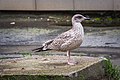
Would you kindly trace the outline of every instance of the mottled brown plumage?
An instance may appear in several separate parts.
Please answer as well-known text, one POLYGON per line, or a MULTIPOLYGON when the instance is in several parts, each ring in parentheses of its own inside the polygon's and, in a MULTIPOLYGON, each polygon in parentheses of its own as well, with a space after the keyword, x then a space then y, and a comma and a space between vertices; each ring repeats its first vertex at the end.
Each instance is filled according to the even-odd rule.
POLYGON ((50 49, 56 50, 59 51, 65 51, 74 49, 80 46, 83 40, 80 34, 81 33, 76 33, 78 32, 72 29, 71 29, 68 31, 63 33, 54 39, 52 43, 50 44, 49 44, 47 48, 50 49))
POLYGON ((70 51, 77 48, 82 44, 84 36, 84 30, 82 24, 81 26, 81 22, 86 19, 87 19, 87 18, 79 14, 77 14, 73 16, 72 19, 72 28, 69 30, 57 36, 56 38, 45 42, 42 47, 32 50, 36 52, 37 52, 49 50, 63 51, 67 51, 67 54, 69 58, 68 60, 68 64, 73 65, 77 63, 75 62, 70 60, 70 51))

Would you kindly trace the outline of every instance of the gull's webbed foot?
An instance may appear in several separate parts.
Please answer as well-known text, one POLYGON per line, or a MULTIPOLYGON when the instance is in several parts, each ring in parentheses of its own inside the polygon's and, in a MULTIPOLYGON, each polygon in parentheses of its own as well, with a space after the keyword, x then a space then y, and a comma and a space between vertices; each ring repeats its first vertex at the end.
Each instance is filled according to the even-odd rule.
POLYGON ((75 65, 79 63, 78 62, 74 60, 70 59, 69 59, 67 63, 67 64, 71 65, 75 65))

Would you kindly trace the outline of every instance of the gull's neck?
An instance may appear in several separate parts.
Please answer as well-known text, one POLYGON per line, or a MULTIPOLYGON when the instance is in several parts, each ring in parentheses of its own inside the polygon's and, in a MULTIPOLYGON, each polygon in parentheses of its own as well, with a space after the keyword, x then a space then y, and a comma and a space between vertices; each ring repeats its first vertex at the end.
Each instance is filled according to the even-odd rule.
POLYGON ((81 38, 84 38, 84 30, 82 24, 78 22, 75 22, 71 24, 73 25, 72 29, 83 37, 81 38))

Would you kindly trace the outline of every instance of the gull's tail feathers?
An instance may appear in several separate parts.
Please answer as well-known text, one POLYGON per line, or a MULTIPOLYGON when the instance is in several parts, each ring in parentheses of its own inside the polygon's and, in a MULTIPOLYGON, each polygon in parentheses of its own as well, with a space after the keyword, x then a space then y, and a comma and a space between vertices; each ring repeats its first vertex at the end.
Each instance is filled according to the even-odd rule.
POLYGON ((43 47, 33 49, 32 51, 35 52, 39 52, 51 50, 53 49, 44 49, 44 46, 41 46, 43 47))
POLYGON ((49 40, 43 44, 44 45, 40 47, 32 50, 34 52, 38 52, 51 50, 53 49, 49 49, 47 48, 49 44, 50 44, 54 41, 53 40, 49 40))
POLYGON ((43 47, 33 49, 32 51, 35 52, 39 52, 44 51, 43 48, 45 47, 41 46, 43 47))

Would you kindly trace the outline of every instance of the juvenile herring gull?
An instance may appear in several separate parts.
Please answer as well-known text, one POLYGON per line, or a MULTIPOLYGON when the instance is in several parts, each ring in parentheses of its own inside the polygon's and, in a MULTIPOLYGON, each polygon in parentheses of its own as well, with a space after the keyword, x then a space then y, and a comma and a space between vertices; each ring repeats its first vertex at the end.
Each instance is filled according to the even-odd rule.
POLYGON ((63 51, 67 51, 68 60, 68 64, 70 65, 74 65, 78 63, 77 62, 73 60, 71 60, 70 55, 70 51, 77 48, 82 44, 84 36, 84 31, 83 27, 81 23, 83 20, 90 19, 83 16, 84 15, 77 14, 73 16, 72 19, 72 28, 69 30, 59 35, 54 39, 49 40, 44 43, 43 43, 42 47, 34 49, 31 51, 37 52, 50 50, 63 51))

